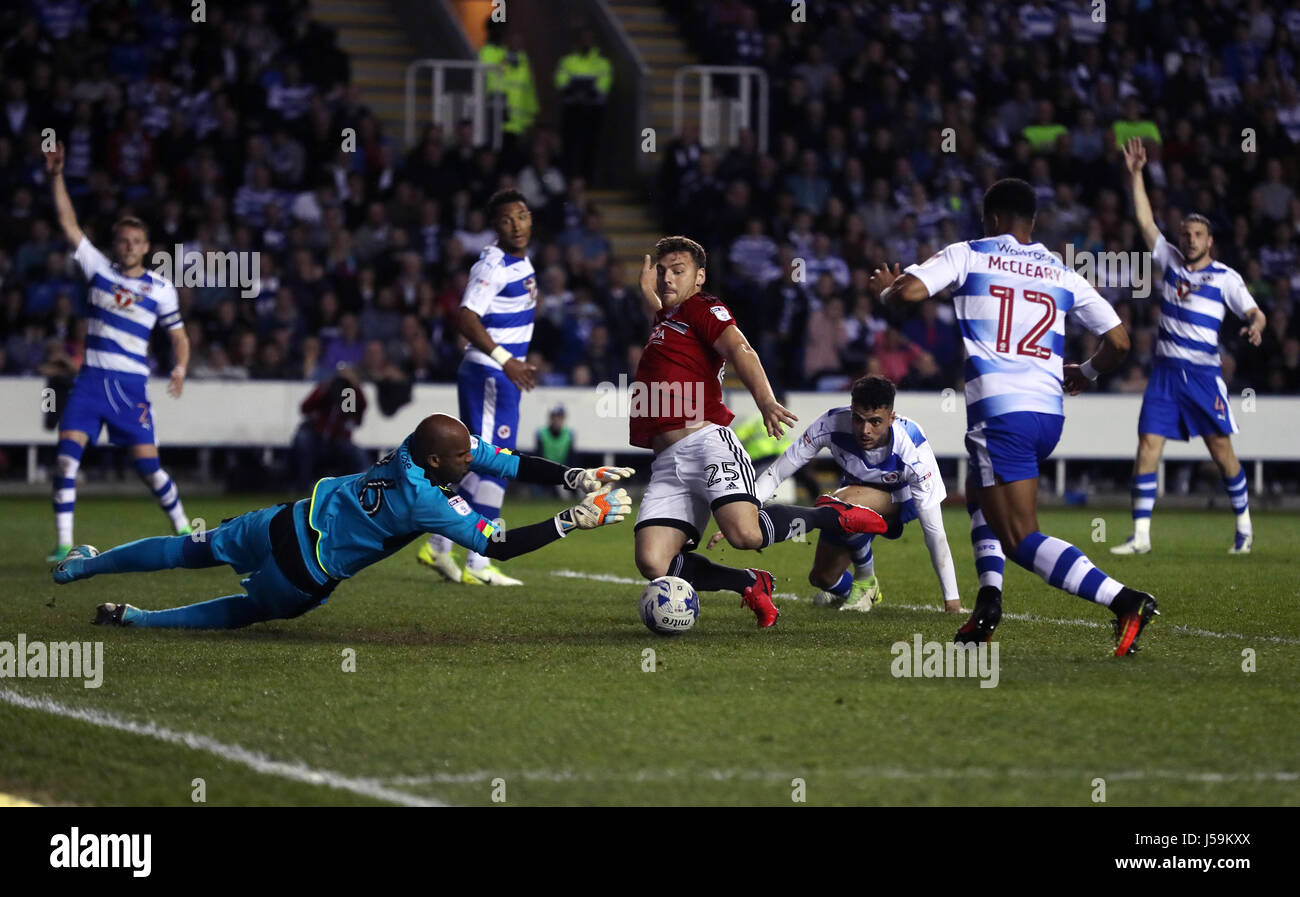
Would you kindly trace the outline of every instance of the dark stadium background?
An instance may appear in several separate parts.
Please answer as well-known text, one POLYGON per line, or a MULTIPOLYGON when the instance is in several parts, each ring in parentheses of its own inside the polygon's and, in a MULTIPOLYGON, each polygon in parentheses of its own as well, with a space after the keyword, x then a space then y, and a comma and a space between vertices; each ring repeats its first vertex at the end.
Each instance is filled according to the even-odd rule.
MULTIPOLYGON (((345 360, 399 405, 408 383, 453 382, 460 355, 452 317, 486 231, 479 211, 494 189, 521 185, 533 200, 539 295, 533 355, 546 385, 590 385, 633 370, 648 327, 634 293, 639 258, 661 233, 686 232, 708 248, 710 286, 730 303, 780 389, 836 392, 863 372, 884 372, 906 389, 961 388, 961 340, 942 300, 912 310, 881 309, 864 290, 872 267, 919 260, 949 242, 979 236, 979 196, 999 176, 1025 177, 1041 195, 1037 236, 1051 248, 1130 252, 1141 247, 1115 141, 1116 126, 1150 134, 1147 176, 1161 229, 1172 236, 1183 213, 1202 211, 1214 222, 1217 258, 1239 270, 1270 321, 1260 350, 1246 345, 1231 314, 1223 327, 1224 377, 1232 394, 1300 392, 1300 330, 1293 313, 1297 274, 1300 3, 1105 2, 1105 23, 1092 21, 1093 3, 807 3, 806 22, 793 22, 788 0, 508 3, 505 25, 490 23, 492 2, 207 2, 205 22, 192 23, 190 1, 8 3, 0 15, 0 374, 44 376, 64 387, 81 361, 85 286, 55 223, 41 153, 41 130, 51 127, 68 145, 67 181, 85 231, 104 250, 115 219, 134 213, 149 223, 154 248, 259 251, 264 289, 255 300, 215 287, 179 289, 192 347, 191 380, 304 380, 303 394, 345 360), (404 69, 415 58, 474 59, 490 29, 494 40, 526 50, 539 104, 532 127, 507 135, 499 151, 456 120, 437 127, 405 120, 404 69), (698 98, 689 79, 684 127, 673 131, 671 74, 686 65, 758 65, 770 83, 767 152, 746 132, 732 147, 702 147, 692 115, 698 98), (563 102, 554 73, 587 26, 614 71, 607 108, 577 147, 565 144, 563 102), (809 262, 807 283, 788 284, 782 274, 796 256, 809 262), (643 127, 654 128, 656 152, 643 153, 643 127), (356 132, 355 152, 340 148, 345 128, 356 132), (941 149, 944 128, 956 134, 955 151, 941 149), (1243 129, 1252 129, 1253 151, 1243 152, 1243 129)), ((1140 393, 1153 349, 1157 304, 1103 288, 1134 335, 1131 359, 1100 390, 1140 393)), ((163 448, 170 466, 186 472, 195 452, 163 448)), ((234 451, 221 463, 246 472, 259 463, 234 451)), ((99 478, 115 454, 93 452, 89 474, 99 478)), ((154 361, 168 370, 168 340, 155 333, 154 361)), ((1127 465, 1097 465, 1123 489, 1127 465)), ((1072 341, 1067 360, 1092 351, 1072 341)), ((0 464, 21 475, 13 453, 0 464)))

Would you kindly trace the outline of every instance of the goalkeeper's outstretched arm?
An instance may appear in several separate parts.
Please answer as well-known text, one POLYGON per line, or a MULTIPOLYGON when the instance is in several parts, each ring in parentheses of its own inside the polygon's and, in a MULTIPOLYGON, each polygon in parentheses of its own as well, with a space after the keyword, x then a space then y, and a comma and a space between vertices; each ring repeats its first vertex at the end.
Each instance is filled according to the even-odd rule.
POLYGON ((584 493, 597 491, 613 483, 630 478, 635 472, 634 468, 609 466, 590 468, 569 467, 534 455, 518 454, 518 469, 513 478, 519 482, 538 485, 562 485, 572 490, 584 493))
POLYGON ((630 497, 624 488, 612 490, 607 489, 587 495, 580 504, 564 510, 551 519, 527 526, 503 531, 501 538, 490 538, 482 554, 494 560, 506 560, 528 553, 567 535, 575 529, 590 529, 623 521, 632 509, 630 497))

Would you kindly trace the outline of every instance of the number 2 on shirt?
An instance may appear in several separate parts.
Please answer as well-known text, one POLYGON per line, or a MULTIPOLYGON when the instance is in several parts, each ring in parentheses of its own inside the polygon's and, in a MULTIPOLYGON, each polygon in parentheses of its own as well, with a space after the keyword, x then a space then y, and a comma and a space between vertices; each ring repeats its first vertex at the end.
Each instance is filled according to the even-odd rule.
MULTIPOLYGON (((1037 342, 1052 328, 1057 310, 1055 300, 1048 294, 1031 290, 1024 290, 1022 294, 1026 301, 1044 306, 1043 316, 1025 335, 1017 345, 1016 350, 1018 354, 1045 359, 1051 357, 1051 350, 1037 342)), ((1000 303, 996 341, 996 352, 1009 353, 1015 290, 1010 286, 991 285, 988 293, 999 299, 1000 303)))

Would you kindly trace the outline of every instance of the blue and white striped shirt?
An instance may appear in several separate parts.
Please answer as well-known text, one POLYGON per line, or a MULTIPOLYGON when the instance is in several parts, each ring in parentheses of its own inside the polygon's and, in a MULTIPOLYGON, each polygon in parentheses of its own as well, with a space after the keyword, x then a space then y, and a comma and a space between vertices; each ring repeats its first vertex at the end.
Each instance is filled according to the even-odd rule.
POLYGON ((1257 305, 1247 290, 1243 278, 1233 269, 1216 261, 1196 271, 1188 270, 1182 253, 1161 235, 1153 248, 1154 265, 1161 276, 1161 308, 1154 363, 1219 374, 1221 367, 1218 345, 1220 328, 1227 308, 1243 319, 1257 305))
POLYGON ((950 245, 925 262, 907 267, 906 272, 920 279, 932 295, 955 283, 954 308, 967 354, 965 367, 967 424, 972 428, 991 417, 1014 412, 1033 412, 1063 416, 1063 357, 1066 313, 1071 315, 1098 336, 1121 324, 1112 306, 1082 277, 1039 243, 1023 244, 1009 234, 950 245))
MULTIPOLYGON (((528 257, 518 257, 507 254, 497 245, 489 245, 483 249, 469 276, 469 283, 460 306, 469 309, 479 315, 488 334, 495 342, 504 347, 515 357, 522 360, 526 358, 533 331, 537 289, 534 267, 528 257)), ((466 360, 500 370, 501 366, 489 356, 470 345, 466 352, 466 360)))
POLYGON ((891 426, 891 439, 889 445, 871 449, 864 449, 853 434, 851 406, 832 408, 808 426, 807 430, 757 479, 755 493, 760 502, 772 497, 780 483, 812 461, 823 448, 828 449, 842 473, 842 485, 868 485, 891 492, 895 504, 914 500, 917 509, 938 506, 946 497, 946 491, 933 450, 920 426, 908 418, 898 415, 891 426))
POLYGON ((147 269, 138 277, 127 277, 83 236, 74 256, 90 282, 87 303, 88 324, 84 367, 125 375, 149 376, 150 370, 148 352, 149 338, 156 323, 172 331, 183 326, 178 306, 177 291, 170 281, 147 269))

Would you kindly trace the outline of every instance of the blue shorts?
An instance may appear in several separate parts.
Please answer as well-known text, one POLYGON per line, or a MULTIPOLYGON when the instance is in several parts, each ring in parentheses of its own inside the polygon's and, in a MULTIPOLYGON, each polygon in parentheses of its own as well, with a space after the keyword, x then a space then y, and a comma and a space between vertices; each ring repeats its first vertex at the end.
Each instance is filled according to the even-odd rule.
POLYGON ((1199 371, 1158 363, 1153 366, 1143 399, 1138 424, 1139 434, 1152 434, 1182 441, 1188 440, 1191 436, 1230 435, 1238 430, 1230 408, 1226 385, 1216 370, 1199 371))
POLYGON ((70 391, 59 425, 61 430, 73 430, 88 433, 90 445, 96 444, 102 426, 107 426, 109 442, 116 445, 156 444, 150 404, 146 392, 147 377, 115 373, 93 368, 83 368, 70 391))
POLYGON ((988 418, 967 431, 966 443, 970 464, 970 476, 981 487, 1038 478, 1039 464, 1050 456, 1060 439, 1064 421, 1064 416, 1037 412, 1013 412, 988 418))
POLYGON ((502 371, 469 361, 463 361, 458 372, 458 393, 460 418, 472 435, 495 446, 511 449, 516 447, 521 392, 502 371))
POLYGON ((224 522, 209 534, 214 559, 232 566, 237 572, 250 574, 240 581, 249 598, 261 606, 267 619, 284 619, 298 616, 326 601, 319 591, 313 594, 293 584, 285 574, 277 555, 283 558, 286 552, 301 552, 291 528, 287 533, 277 534, 270 523, 283 508, 279 506, 249 512, 224 522))

